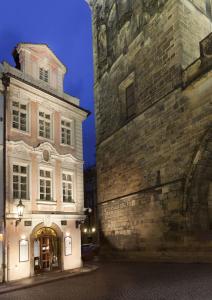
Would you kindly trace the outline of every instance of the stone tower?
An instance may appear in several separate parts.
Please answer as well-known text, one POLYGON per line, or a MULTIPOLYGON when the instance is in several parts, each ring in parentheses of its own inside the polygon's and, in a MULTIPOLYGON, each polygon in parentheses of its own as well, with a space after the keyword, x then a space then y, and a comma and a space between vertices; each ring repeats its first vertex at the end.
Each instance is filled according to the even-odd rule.
POLYGON ((211 166, 212 150, 211 133, 212 111, 212 74, 211 69, 212 63, 211 0, 121 0, 93 0, 91 4, 93 13, 93 34, 95 69, 95 102, 96 112, 97 148, 98 207, 102 237, 118 250, 126 250, 128 254, 138 251, 139 256, 174 260, 178 258, 185 259, 185 253, 189 253, 190 257, 196 257, 196 253, 192 253, 191 245, 195 245, 200 254, 197 259, 201 260, 200 244, 205 249, 211 245, 212 211, 212 170, 211 166))

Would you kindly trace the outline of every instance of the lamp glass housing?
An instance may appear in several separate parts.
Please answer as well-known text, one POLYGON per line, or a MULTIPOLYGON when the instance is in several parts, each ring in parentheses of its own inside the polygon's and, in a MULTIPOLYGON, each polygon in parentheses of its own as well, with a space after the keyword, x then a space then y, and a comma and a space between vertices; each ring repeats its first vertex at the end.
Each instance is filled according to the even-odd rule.
POLYGON ((17 209, 18 217, 22 217, 23 215, 24 210, 24 206, 21 199, 20 198, 18 205, 17 204, 17 209))

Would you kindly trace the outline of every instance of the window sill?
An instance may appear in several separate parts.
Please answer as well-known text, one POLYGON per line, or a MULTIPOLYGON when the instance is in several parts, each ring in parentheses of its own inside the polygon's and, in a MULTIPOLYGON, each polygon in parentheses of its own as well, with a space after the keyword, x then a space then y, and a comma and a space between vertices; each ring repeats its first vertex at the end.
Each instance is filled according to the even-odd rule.
POLYGON ((11 131, 14 132, 21 134, 28 135, 26 136, 31 136, 31 131, 25 131, 15 128, 11 127, 11 131))
POLYGON ((40 140, 43 140, 49 142, 54 143, 54 139, 50 138, 50 139, 40 136, 36 137, 40 140))
MULTIPOLYGON (((22 199, 21 197, 21 201, 24 202, 30 202, 30 199, 22 199)), ((13 201, 18 203, 20 200, 20 198, 16 198, 14 199, 13 197, 13 201)))
POLYGON ((75 149, 75 147, 72 143, 71 145, 60 143, 60 146, 70 148, 75 149))
POLYGON ((37 204, 40 205, 40 204, 43 205, 57 205, 57 202, 56 201, 52 201, 40 200, 41 199, 37 200, 37 204))
POLYGON ((62 202, 62 205, 65 206, 69 206, 73 207, 77 205, 76 204, 75 202, 62 202))

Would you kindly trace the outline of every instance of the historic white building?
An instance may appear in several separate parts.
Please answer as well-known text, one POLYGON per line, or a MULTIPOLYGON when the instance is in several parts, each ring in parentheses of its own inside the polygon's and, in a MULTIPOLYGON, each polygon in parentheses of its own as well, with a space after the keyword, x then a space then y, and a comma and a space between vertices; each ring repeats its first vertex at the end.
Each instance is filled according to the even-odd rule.
POLYGON ((64 93, 63 88, 63 80, 67 69, 49 48, 46 44, 27 44, 21 43, 15 48, 13 55, 16 62, 16 69, 5 62, 0 67, 1 76, 0 85, 0 173, 0 195, 1 225, 2 280, 9 281, 31 276, 36 273, 59 269, 63 270, 81 267, 81 247, 80 222, 84 219, 82 134, 82 123, 90 113, 79 106, 79 100, 64 93))

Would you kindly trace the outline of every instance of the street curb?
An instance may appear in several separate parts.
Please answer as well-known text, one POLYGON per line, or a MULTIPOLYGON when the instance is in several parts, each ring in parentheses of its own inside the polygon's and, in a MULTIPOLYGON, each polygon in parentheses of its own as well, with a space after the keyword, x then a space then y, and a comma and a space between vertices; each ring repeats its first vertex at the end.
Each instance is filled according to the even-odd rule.
MULTIPOLYGON (((83 269, 78 272, 75 273, 75 272, 61 276, 56 277, 54 278, 50 278, 42 281, 26 284, 19 285, 12 287, 14 286, 6 286, 5 288, 0 286, 0 295, 12 292, 19 290, 26 289, 31 287, 35 287, 41 285, 50 283, 55 281, 59 281, 70 278, 71 277, 75 277, 85 275, 92 272, 96 271, 99 267, 100 266, 95 265, 89 270, 83 270, 83 269), (2 287, 2 291, 1 289, 2 287)), ((10 284, 9 282, 8 285, 10 284)))

